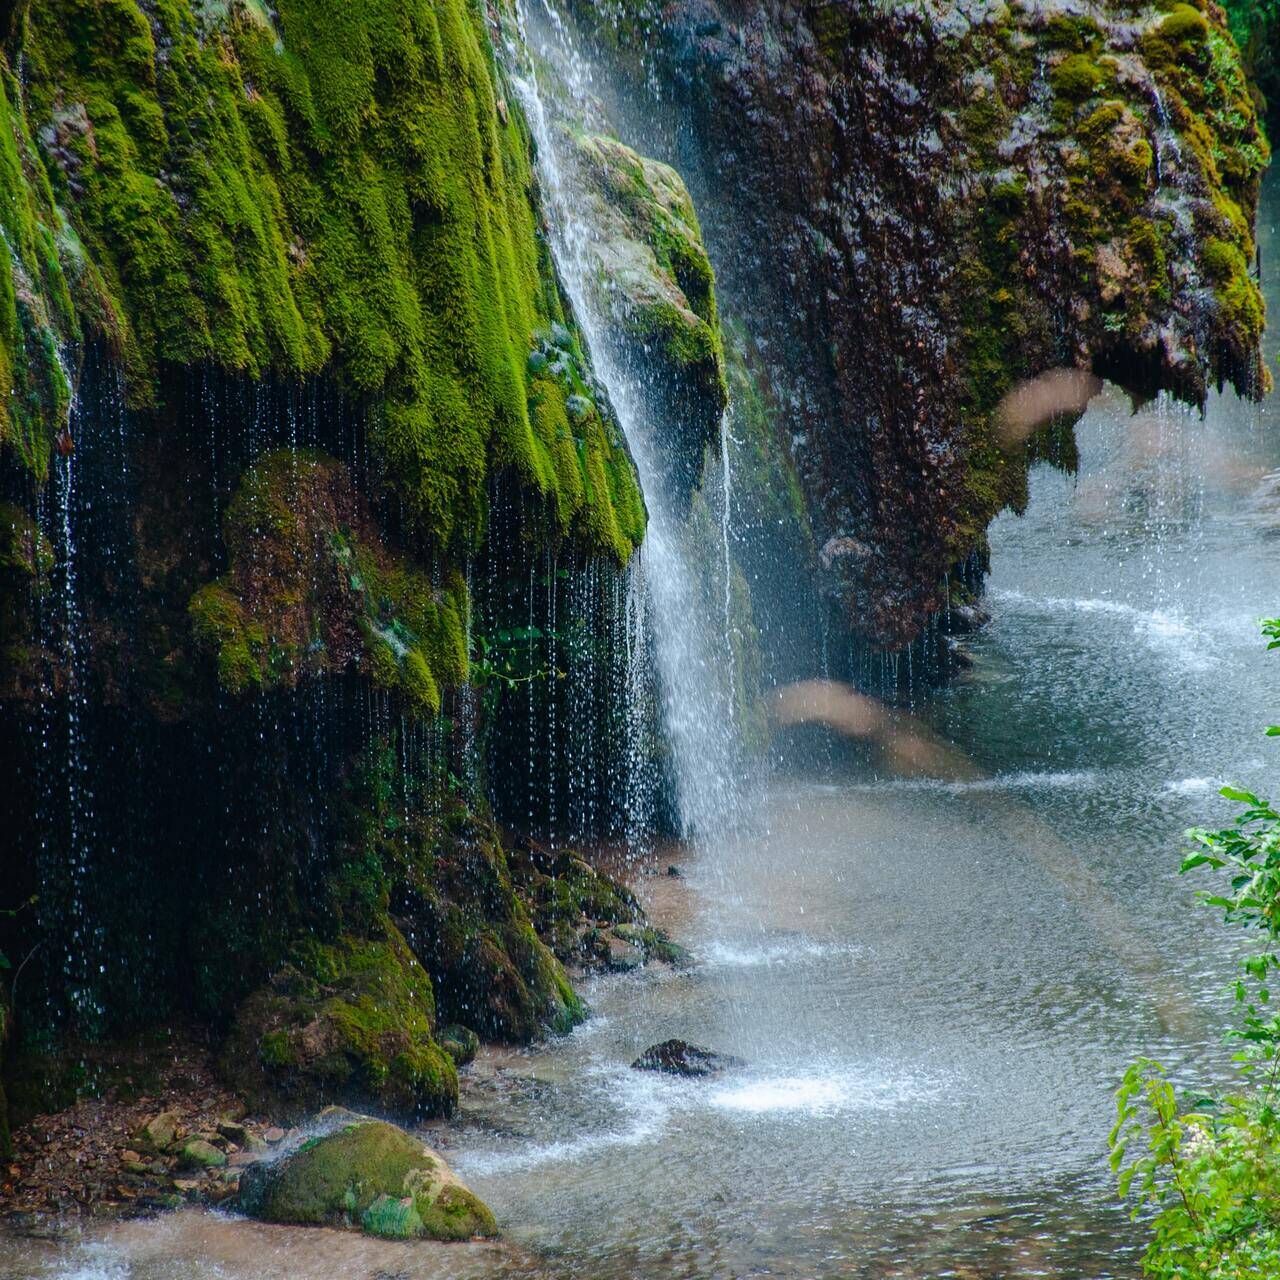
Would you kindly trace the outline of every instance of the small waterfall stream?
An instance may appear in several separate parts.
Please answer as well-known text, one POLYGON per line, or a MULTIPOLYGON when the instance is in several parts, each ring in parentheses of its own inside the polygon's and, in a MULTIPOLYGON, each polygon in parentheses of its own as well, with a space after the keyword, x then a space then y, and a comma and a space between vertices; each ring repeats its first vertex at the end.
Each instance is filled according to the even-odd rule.
POLYGON ((695 533, 671 496, 667 461, 655 438, 643 379, 630 372, 616 345, 614 318, 604 309, 589 274, 594 269, 590 246, 600 232, 583 217, 561 131, 591 113, 591 70, 550 0, 524 0, 517 9, 525 40, 509 46, 517 88, 534 133, 555 261, 587 340, 597 374, 606 389, 637 466, 650 515, 638 580, 644 592, 664 726, 670 749, 679 823, 683 833, 710 840, 733 826, 740 816, 742 765, 735 735, 729 635, 729 480, 727 435, 721 438, 723 501, 720 554, 724 557, 725 617, 709 616, 700 601, 695 533), (555 93, 543 84, 549 75, 559 78, 555 93), (541 5, 541 13, 531 13, 529 4, 541 5))

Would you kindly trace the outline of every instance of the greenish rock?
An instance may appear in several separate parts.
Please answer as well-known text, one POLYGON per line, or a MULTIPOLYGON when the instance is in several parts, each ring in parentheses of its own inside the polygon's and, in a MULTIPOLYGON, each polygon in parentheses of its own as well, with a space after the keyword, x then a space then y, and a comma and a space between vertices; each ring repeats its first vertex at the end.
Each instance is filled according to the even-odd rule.
POLYGON ((247 1167, 240 1183, 239 1208, 251 1217, 275 1223, 317 1225, 362 1230, 373 1235, 403 1239, 424 1238, 455 1241, 498 1234, 493 1213, 456 1176, 435 1152, 397 1126, 344 1111, 321 1116, 322 1132, 276 1160, 247 1167))
POLYGON ((180 1126, 180 1117, 177 1111, 164 1111, 150 1118, 135 1130, 132 1136, 132 1141, 139 1149, 154 1152, 163 1152, 176 1141, 180 1126))
POLYGON ((674 464, 676 489, 686 495, 698 481, 704 448, 717 437, 728 396, 713 273, 693 203, 680 176, 672 167, 641 155, 614 138, 596 134, 570 134, 577 196, 587 209, 583 220, 597 232, 584 247, 601 302, 618 321, 619 331, 612 336, 623 358, 642 376, 665 450, 674 464))
POLYGON ((453 1061, 434 1038, 435 1006, 431 979, 394 926, 383 920, 376 938, 340 937, 330 943, 311 937, 296 944, 290 962, 241 1006, 222 1056, 223 1074, 261 1110, 295 1118, 324 1104, 340 1101, 372 1106, 392 1114, 423 1116, 449 1114, 457 1102, 457 1077, 453 1061))
POLYGON ((479 1038, 472 1030, 460 1024, 454 1023, 442 1029, 438 1034, 438 1044, 453 1060, 457 1067, 465 1066, 475 1058, 480 1046, 479 1038))
POLYGON ((179 1152, 179 1165, 184 1169, 194 1170, 220 1168, 226 1165, 227 1157, 225 1153, 204 1138, 194 1138, 184 1143, 179 1152))
POLYGON ((251 1134, 247 1127, 242 1122, 225 1119, 218 1123, 217 1130, 221 1137, 242 1147, 249 1141, 251 1134))
POLYGON ((432 976, 442 1022, 460 1022, 487 1039, 527 1044, 548 1032, 566 1032, 585 1017, 586 1009, 553 951, 540 937, 517 884, 499 832, 492 822, 456 803, 447 805, 440 817, 420 818, 398 825, 383 837, 383 858, 395 871, 391 908, 412 949, 432 976))
POLYGON ((193 595, 188 610, 195 638, 216 660, 220 684, 233 693, 291 685, 307 675, 335 674, 353 666, 367 673, 375 685, 398 692, 409 710, 428 717, 439 713, 442 689, 463 683, 469 670, 466 636, 470 610, 466 582, 460 572, 432 575, 386 543, 359 497, 346 467, 330 456, 282 449, 263 458, 245 474, 223 517, 223 535, 230 562, 228 572, 193 595))

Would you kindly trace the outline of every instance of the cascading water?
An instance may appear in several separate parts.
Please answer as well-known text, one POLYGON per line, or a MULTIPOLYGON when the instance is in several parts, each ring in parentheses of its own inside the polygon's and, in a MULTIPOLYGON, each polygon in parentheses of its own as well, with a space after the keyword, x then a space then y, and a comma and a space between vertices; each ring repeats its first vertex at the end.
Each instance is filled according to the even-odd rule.
MULTIPOLYGON (((727 623, 730 606, 727 523, 720 528, 725 562, 725 626, 703 606, 698 576, 698 536, 672 496, 671 469, 655 436, 646 380, 632 372, 618 350, 616 319, 602 302, 592 276, 597 260, 591 248, 601 232, 584 218, 574 195, 573 166, 563 143, 562 131, 590 112, 591 71, 553 5, 546 2, 538 15, 522 3, 518 9, 523 39, 508 46, 517 87, 537 142, 538 167, 549 212, 553 255, 589 345, 596 372, 609 396, 639 473, 650 517, 636 582, 646 591, 664 729, 671 756, 679 824, 683 834, 708 838, 728 830, 740 815, 742 764, 734 730, 732 656, 727 623), (554 75, 557 93, 547 92, 544 80, 554 75)), ((728 443, 722 437, 724 486, 722 520, 728 520, 728 443)))

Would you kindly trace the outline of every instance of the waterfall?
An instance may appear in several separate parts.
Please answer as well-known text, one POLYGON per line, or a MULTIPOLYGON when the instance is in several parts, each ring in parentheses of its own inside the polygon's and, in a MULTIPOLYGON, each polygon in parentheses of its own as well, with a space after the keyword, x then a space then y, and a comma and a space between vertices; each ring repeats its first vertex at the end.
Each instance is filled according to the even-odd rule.
MULTIPOLYGON (((592 246, 601 232, 587 221, 575 196, 562 130, 589 113, 591 69, 550 0, 535 0, 542 4, 546 23, 536 22, 526 3, 517 5, 522 39, 509 49, 514 81, 537 143, 537 163, 547 208, 552 254, 589 348, 596 375, 604 385, 635 462, 648 508, 649 522, 636 581, 643 585, 649 633, 642 647, 651 649, 656 668, 663 730, 670 752, 681 833, 709 838, 730 828, 741 808, 741 765, 734 728, 732 666, 726 679, 723 664, 732 661, 732 646, 727 624, 731 602, 727 522, 721 526, 725 564, 723 620, 706 607, 699 572, 697 535, 672 498, 669 463, 657 441, 643 379, 630 372, 614 341, 615 323, 591 286, 592 246), (556 77, 562 97, 548 91, 549 76, 556 77)), ((728 520, 728 439, 722 436, 724 523, 728 520)))

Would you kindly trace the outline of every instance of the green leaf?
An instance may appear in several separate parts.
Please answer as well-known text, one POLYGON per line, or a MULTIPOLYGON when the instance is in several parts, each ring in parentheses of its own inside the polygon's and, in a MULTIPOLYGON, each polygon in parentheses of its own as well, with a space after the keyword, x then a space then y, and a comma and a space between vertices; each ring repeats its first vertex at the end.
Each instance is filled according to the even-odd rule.
POLYGON ((1219 794, 1231 800, 1256 806, 1260 806, 1264 803, 1251 793, 1229 786, 1220 787, 1219 794))

